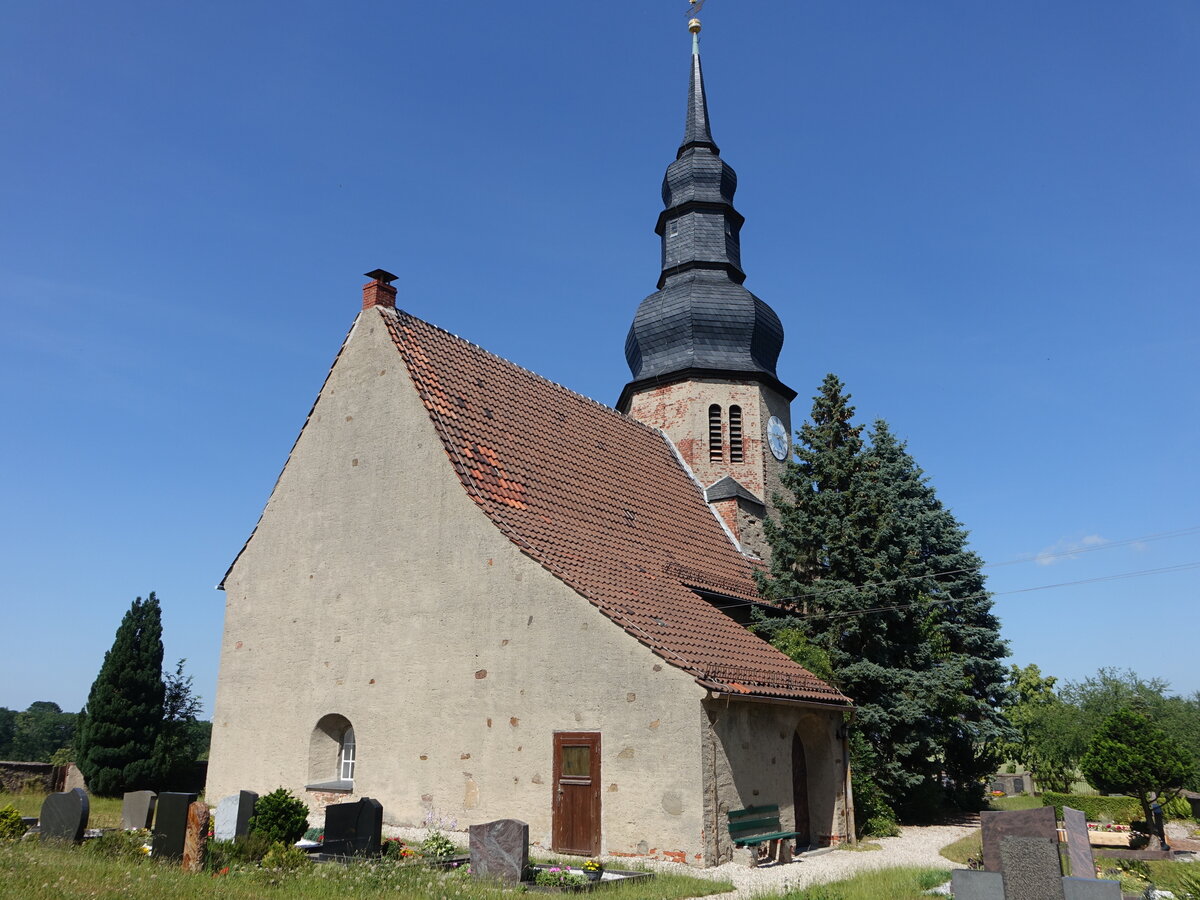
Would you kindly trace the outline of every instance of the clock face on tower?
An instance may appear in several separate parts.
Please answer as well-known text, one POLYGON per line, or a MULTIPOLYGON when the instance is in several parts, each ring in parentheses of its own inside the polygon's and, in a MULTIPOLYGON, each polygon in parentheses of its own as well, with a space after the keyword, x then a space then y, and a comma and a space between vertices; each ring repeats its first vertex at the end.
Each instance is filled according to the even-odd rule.
POLYGON ((786 459, 789 448, 789 438, 787 430, 780 419, 775 416, 771 416, 768 421, 767 428, 767 437, 771 451, 775 458, 781 461, 786 459))

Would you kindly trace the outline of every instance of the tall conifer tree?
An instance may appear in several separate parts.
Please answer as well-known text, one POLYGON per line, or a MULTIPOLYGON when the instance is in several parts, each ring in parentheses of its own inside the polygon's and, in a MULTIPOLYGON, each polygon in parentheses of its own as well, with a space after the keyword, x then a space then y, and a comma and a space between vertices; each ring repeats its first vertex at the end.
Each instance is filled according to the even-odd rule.
POLYGON ((965 530, 939 502, 920 468, 881 420, 874 426, 869 447, 864 444, 843 384, 830 374, 814 399, 812 422, 801 427, 795 457, 783 482, 795 501, 781 505, 780 521, 766 526, 772 549, 771 577, 763 579, 764 594, 795 610, 807 638, 828 654, 838 684, 857 704, 856 726, 871 748, 869 774, 897 810, 919 816, 941 797, 936 775, 942 770, 957 784, 970 785, 992 765, 989 750, 1007 731, 998 707, 1006 692, 1005 673, 998 661, 1006 652, 980 575, 981 560, 967 549, 965 530))
POLYGON ((153 591, 146 600, 136 599, 118 627, 112 647, 106 653, 99 673, 91 688, 78 731, 77 762, 93 793, 103 796, 117 796, 124 792, 155 787, 156 766, 154 752, 164 719, 164 686, 162 678, 163 645, 160 606, 153 591))

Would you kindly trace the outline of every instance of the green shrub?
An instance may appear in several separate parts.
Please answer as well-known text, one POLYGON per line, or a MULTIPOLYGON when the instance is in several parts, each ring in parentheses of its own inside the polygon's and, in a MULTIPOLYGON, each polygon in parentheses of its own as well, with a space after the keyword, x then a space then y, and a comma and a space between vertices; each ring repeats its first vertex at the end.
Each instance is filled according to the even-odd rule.
POLYGON ((97 838, 88 841, 83 845, 86 852, 117 859, 143 859, 149 857, 151 838, 150 832, 144 829, 138 830, 106 830, 97 838))
POLYGON ((207 845, 206 870, 216 871, 237 865, 253 865, 259 863, 271 848, 274 843, 267 837, 256 832, 232 841, 222 840, 210 840, 207 845))
POLYGON ((0 841, 18 840, 23 837, 27 829, 18 810, 11 803, 0 809, 0 841))
POLYGON ((420 843, 420 853, 427 858, 438 860, 450 858, 458 852, 458 848, 452 841, 439 831, 433 831, 420 843))
POLYGON ((548 868, 537 868, 534 873, 534 884, 541 886, 574 887, 581 887, 588 884, 587 878, 583 875, 570 872, 568 867, 552 866, 548 868))
POLYGON ((270 848, 262 859, 262 867, 267 869, 284 870, 294 870, 306 867, 311 864, 311 860, 306 852, 291 844, 276 842, 270 848))
POLYGON ((862 836, 879 837, 892 837, 899 836, 900 829, 897 823, 893 820, 885 816, 876 816, 867 820, 862 829, 862 836))
POLYGON ((1192 809, 1190 804, 1183 796, 1176 796, 1167 803, 1163 805, 1163 811, 1164 819, 1171 820, 1192 819, 1192 809))
POLYGON ((308 827, 307 815, 309 810, 305 803, 292 795, 287 789, 281 787, 259 799, 255 805, 255 814, 250 821, 250 830, 252 834, 259 834, 271 841, 292 845, 303 836, 308 827))
POLYGON ((1129 824, 1143 814, 1138 800, 1126 797, 1109 797, 1047 792, 1042 794, 1042 805, 1055 807, 1057 818, 1062 819, 1062 809, 1064 805, 1082 811, 1089 821, 1109 821, 1121 824, 1129 824))

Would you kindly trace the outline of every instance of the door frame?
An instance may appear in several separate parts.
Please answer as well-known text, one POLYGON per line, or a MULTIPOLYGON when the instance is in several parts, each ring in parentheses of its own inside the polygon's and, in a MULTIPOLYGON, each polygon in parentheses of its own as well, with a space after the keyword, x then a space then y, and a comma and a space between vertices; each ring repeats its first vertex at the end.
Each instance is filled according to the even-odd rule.
POLYGON ((598 856, 601 848, 601 733, 597 731, 581 732, 555 731, 553 737, 552 825, 551 844, 554 851, 566 854, 598 856), (563 784, 583 788, 590 786, 589 799, 590 812, 589 821, 584 823, 588 846, 575 848, 566 847, 563 835, 570 832, 564 817, 562 788, 563 784), (590 752, 589 776, 563 776, 561 770, 562 750, 564 746, 589 746, 590 752))

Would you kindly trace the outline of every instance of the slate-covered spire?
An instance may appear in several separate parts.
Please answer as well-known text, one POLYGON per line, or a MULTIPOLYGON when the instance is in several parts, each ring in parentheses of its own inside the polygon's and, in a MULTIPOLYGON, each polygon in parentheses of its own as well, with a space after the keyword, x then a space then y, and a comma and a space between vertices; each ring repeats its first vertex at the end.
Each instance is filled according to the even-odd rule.
POLYGON ((740 260, 740 229, 744 220, 732 205, 737 183, 735 171, 721 159, 711 133, 697 35, 699 23, 693 20, 693 50, 684 137, 675 160, 668 166, 662 186, 663 209, 655 228, 662 241, 662 269, 655 292, 641 302, 626 341, 626 355, 633 377, 617 405, 624 410, 632 393, 645 385, 666 383, 690 377, 748 376, 771 383, 790 396, 795 394, 778 382, 775 369, 783 340, 783 328, 773 309, 742 286, 745 277, 740 260))
POLYGON ((698 45, 693 48, 691 76, 684 139, 677 156, 681 156, 686 150, 699 145, 708 146, 714 154, 720 152, 712 138, 709 124, 708 111, 698 45))

